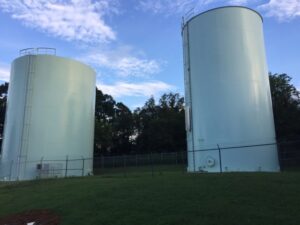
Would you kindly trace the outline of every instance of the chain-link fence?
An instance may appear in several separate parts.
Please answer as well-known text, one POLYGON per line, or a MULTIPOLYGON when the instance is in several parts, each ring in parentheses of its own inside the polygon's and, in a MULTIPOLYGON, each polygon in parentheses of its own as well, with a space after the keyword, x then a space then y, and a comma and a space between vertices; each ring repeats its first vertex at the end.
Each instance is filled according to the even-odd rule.
POLYGON ((46 159, 43 157, 39 160, 26 160, 21 158, 16 161, 1 161, 0 166, 0 180, 8 181, 23 180, 27 180, 49 178, 58 178, 74 176, 79 176, 92 175, 93 168, 92 167, 93 159, 91 158, 88 159, 83 157, 79 158, 67 156, 60 159, 46 159))
POLYGON ((300 140, 296 140, 298 141, 291 141, 279 142, 278 145, 278 150, 280 166, 282 171, 289 170, 296 170, 300 171, 300 140))
POLYGON ((0 180, 10 181, 19 180, 53 178, 57 178, 77 176, 83 176, 95 174, 96 175, 109 175, 107 176, 118 175, 125 176, 137 174, 143 175, 148 174, 152 176, 156 174, 162 174, 165 172, 176 172, 180 171, 184 172, 186 169, 187 159, 186 152, 173 152, 169 153, 160 153, 140 154, 116 156, 103 156, 91 158, 74 158, 67 156, 62 159, 46 159, 43 157, 39 160, 28 161, 20 160, 17 162, 12 161, 2 162, 0 165, 0 180))
POLYGON ((117 156, 103 156, 94 158, 94 174, 99 175, 105 175, 109 176, 116 175, 124 176, 133 175, 140 175, 144 174, 153 176, 158 174, 161 175, 166 172, 185 172, 187 163, 187 155, 185 151, 181 152, 156 153, 142 154, 136 154, 117 156))
MULTIPOLYGON (((62 159, 47 159, 41 158, 40 160, 32 161, 19 161, 17 165, 15 161, 3 162, 0 165, 0 180, 36 179, 62 177, 94 175, 107 176, 151 176, 162 175, 166 173, 182 172, 183 174, 187 169, 187 154, 186 150, 181 152, 152 153, 142 154, 136 154, 113 156, 100 156, 92 158, 86 158, 80 157, 76 158, 67 156, 62 159)), ((300 140, 298 141, 277 143, 280 166, 282 171, 296 170, 300 170, 300 140)), ((217 149, 221 154, 231 148, 224 148, 220 147, 217 149)), ((241 146, 237 148, 249 148, 249 146, 243 147, 241 146)), ((212 149, 212 151, 216 151, 216 149, 212 149)))

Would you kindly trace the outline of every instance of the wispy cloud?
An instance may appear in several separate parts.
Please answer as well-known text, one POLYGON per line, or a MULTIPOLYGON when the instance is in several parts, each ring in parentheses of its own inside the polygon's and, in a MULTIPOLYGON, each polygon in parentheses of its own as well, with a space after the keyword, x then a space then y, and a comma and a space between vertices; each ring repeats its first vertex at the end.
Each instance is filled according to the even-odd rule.
POLYGON ((9 80, 10 75, 10 71, 9 66, 5 65, 0 63, 0 80, 3 81, 4 81, 8 82, 9 80))
POLYGON ((285 21, 293 19, 300 16, 300 0, 271 0, 267 3, 259 6, 258 9, 264 11, 266 16, 271 17, 275 17, 279 19, 279 21, 285 21))
POLYGON ((144 97, 157 96, 162 93, 169 91, 173 91, 177 88, 169 84, 165 83, 161 81, 148 81, 150 82, 134 83, 118 82, 112 85, 109 85, 100 83, 96 86, 105 93, 112 95, 114 97, 133 96, 138 97, 142 96, 144 97))
MULTIPOLYGON (((146 11, 150 11, 154 13, 162 13, 167 15, 174 14, 182 14, 191 9, 194 7, 197 1, 195 0, 143 0, 139 2, 138 8, 143 10, 146 11)), ((201 2, 205 2, 207 1, 203 1, 201 2)))
POLYGON ((250 1, 248 0, 231 0, 227 2, 229 3, 227 4, 240 5, 245 5, 250 1))
POLYGON ((67 0, 65 1, 59 0, 0 0, 0 8, 4 11, 11 14, 12 18, 19 20, 27 26, 32 27, 47 33, 56 37, 59 37, 66 40, 75 41, 80 41, 90 43, 102 43, 111 41, 116 39, 116 33, 104 20, 105 15, 118 12, 115 0, 100 0, 96 1, 90 0, 67 0))
POLYGON ((122 77, 147 77, 151 75, 159 73, 161 70, 161 63, 156 60, 152 59, 148 59, 144 56, 134 56, 134 54, 130 52, 125 52, 117 50, 111 51, 104 51, 97 53, 92 53, 80 58, 83 61, 96 67, 104 68, 110 70, 115 74, 122 77))
MULTIPOLYGON (((227 5, 245 5, 250 1, 248 0, 142 0, 139 4, 139 9, 141 9, 145 11, 150 11, 156 14, 166 14, 167 16, 172 15, 179 15, 184 16, 184 15, 188 16, 190 14, 194 12, 195 13, 204 9, 207 9, 207 6, 209 6, 213 4, 216 8, 216 6, 227 5)), ((256 0, 251 0, 254 1, 258 1, 256 0)))
POLYGON ((266 3, 262 0, 198 0, 142 0, 139 4, 139 9, 146 11, 150 11, 156 14, 176 15, 185 16, 189 17, 189 16, 210 8, 215 7, 227 5, 244 5, 248 6, 255 7, 260 11, 267 17, 275 17, 282 21, 290 20, 296 17, 300 16, 300 0, 271 0, 266 3))

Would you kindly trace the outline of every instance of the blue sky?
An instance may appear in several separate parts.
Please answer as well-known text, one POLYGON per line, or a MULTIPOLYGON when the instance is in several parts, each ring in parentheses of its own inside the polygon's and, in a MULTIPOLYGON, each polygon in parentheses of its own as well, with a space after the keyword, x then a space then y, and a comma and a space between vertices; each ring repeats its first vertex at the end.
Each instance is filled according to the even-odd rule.
POLYGON ((269 70, 274 73, 287 73, 293 78, 292 83, 300 89, 300 0, 180 0, 22 0, 0 0, 0 80, 9 81, 10 64, 14 58, 18 57, 20 49, 43 46, 56 48, 59 56, 68 57, 82 61, 92 66, 97 73, 97 86, 104 92, 113 96, 117 101, 121 101, 133 109, 138 106, 142 106, 147 99, 152 95, 158 99, 161 94, 172 91, 184 94, 181 33, 181 19, 187 12, 192 10, 195 14, 215 7, 227 5, 241 5, 250 7, 261 13, 264 18, 265 41, 269 70))

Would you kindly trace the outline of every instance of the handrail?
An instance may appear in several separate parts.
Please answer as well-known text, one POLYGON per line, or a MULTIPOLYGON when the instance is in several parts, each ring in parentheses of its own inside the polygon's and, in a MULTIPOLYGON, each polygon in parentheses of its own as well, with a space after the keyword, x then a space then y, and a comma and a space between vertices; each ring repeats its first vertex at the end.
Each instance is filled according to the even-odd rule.
POLYGON ((182 22, 181 27, 182 25, 182 30, 188 22, 192 20, 194 18, 200 15, 202 15, 206 13, 221 9, 228 8, 240 8, 249 10, 255 12, 262 20, 263 22, 263 18, 261 14, 255 10, 251 8, 245 6, 233 5, 230 5, 226 6, 222 6, 210 9, 203 11, 200 10, 199 7, 194 7, 187 11, 182 18, 182 22))
POLYGON ((19 52, 20 56, 29 55, 43 55, 41 54, 48 55, 56 55, 56 50, 55 48, 43 47, 39 47, 37 48, 29 48, 21 49, 19 52))
POLYGON ((195 7, 192 8, 186 12, 184 16, 182 18, 182 25, 184 26, 188 20, 189 21, 195 14, 195 7))

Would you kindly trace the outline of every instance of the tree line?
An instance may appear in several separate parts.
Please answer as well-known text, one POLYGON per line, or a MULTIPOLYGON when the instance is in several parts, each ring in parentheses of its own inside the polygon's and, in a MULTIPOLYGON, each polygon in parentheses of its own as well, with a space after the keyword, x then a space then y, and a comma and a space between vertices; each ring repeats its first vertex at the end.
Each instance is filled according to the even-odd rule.
MULTIPOLYGON (((177 93, 164 93, 157 102, 152 96, 147 100, 143 106, 131 111, 126 105, 121 102, 116 102, 113 97, 96 88, 95 119, 95 128, 94 151, 94 155, 115 155, 136 153, 186 151, 186 140, 184 110, 184 98, 177 93)), ((286 74, 270 74, 269 75, 277 140, 282 141, 300 139, 300 93, 291 82, 292 78, 286 74)), ((4 124, 7 97, 8 83, 0 84, 0 134, 2 137, 4 124)))
POLYGON ((163 94, 157 103, 153 97, 146 101, 143 107, 139 107, 132 112, 127 106, 119 102, 118 103, 109 95, 103 94, 101 90, 96 89, 95 132, 95 155, 112 154, 124 154, 135 153, 156 152, 183 151, 186 149, 184 115, 184 98, 177 93, 173 93, 163 94))

